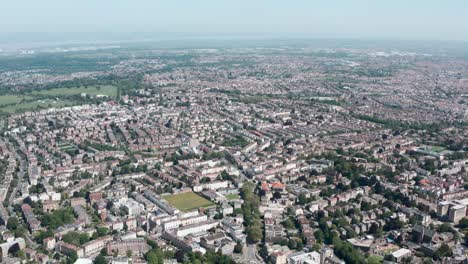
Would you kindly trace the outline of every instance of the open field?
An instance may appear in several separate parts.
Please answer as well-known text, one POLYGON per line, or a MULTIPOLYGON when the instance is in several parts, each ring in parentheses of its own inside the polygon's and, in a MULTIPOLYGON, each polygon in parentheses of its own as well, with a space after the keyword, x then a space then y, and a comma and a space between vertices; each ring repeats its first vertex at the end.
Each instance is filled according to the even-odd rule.
POLYGON ((67 142, 61 142, 63 143, 59 143, 57 144, 59 149, 64 150, 73 150, 77 148, 73 145, 67 142))
POLYGON ((28 96, 6 95, 3 95, 1 96, 0 97, 0 106, 5 105, 18 103, 22 101, 23 99, 27 100, 32 98, 28 96))
POLYGON ((165 196, 164 198, 169 204, 182 211, 188 211, 202 207, 204 208, 209 207, 214 205, 215 204, 197 194, 192 192, 186 192, 188 193, 183 193, 165 196))
POLYGON ((81 95, 83 93, 92 96, 102 95, 114 98, 117 96, 117 87, 110 85, 104 86, 94 86, 86 88, 85 87, 65 88, 58 88, 33 92, 26 95, 17 95, 9 94, 0 96, 0 112, 7 113, 12 113, 36 110, 40 108, 43 109, 57 107, 62 107, 76 105, 83 102, 76 101, 71 98, 66 98, 65 96, 81 95), (47 97, 50 99, 38 99, 47 97))
POLYGON ((65 88, 58 88, 47 90, 38 91, 33 93, 38 95, 57 96, 64 96, 79 95, 83 93, 91 96, 102 95, 108 96, 114 98, 117 96, 117 87, 110 85, 105 85, 103 86, 94 86, 86 88, 85 87, 65 88))
POLYGON ((56 100, 46 99, 44 100, 30 101, 13 105, 4 106, 0 106, 0 111, 6 112, 9 113, 13 113, 23 111, 36 110, 39 108, 50 108, 59 107, 70 106, 74 105, 73 101, 67 100, 56 100))
POLYGON ((226 199, 231 200, 235 200, 240 198, 241 197, 237 194, 229 194, 225 195, 226 199))
POLYGON ((428 149, 433 152, 439 153, 445 150, 445 148, 440 146, 429 146, 428 149))

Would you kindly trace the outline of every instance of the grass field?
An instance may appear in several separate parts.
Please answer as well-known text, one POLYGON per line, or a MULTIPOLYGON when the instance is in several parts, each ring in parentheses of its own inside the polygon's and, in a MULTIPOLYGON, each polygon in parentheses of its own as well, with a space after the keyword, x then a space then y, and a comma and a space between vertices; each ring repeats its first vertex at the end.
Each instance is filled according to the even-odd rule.
POLYGON ((428 147, 430 151, 438 153, 444 151, 445 149, 444 147, 438 146, 430 146, 428 147))
POLYGON ((61 142, 63 143, 59 143, 57 144, 59 149, 64 150, 68 150, 75 149, 75 146, 74 146, 67 142, 61 142))
POLYGON ((31 99, 31 97, 27 96, 8 95, 7 95, 2 95, 4 96, 0 96, 0 106, 3 105, 13 104, 18 103, 22 101, 22 99, 31 99))
POLYGON ((87 88, 83 87, 67 88, 58 88, 47 90, 38 91, 33 93, 38 95, 57 96, 64 96, 79 95, 83 93, 92 96, 101 95, 105 95, 114 98, 117 96, 117 87, 110 85, 106 85, 104 86, 92 86, 87 88))
POLYGON ((83 102, 76 102, 70 98, 66 98, 65 96, 79 95, 83 93, 91 96, 104 95, 113 98, 117 97, 117 87, 110 85, 106 85, 104 86, 92 86, 87 88, 83 87, 67 88, 59 88, 48 90, 37 91, 26 95, 4 95, 0 96, 0 112, 9 113, 13 113, 27 111, 33 111, 38 109, 55 108, 76 105, 83 102), (52 99, 39 99, 41 96, 46 96, 52 99))
POLYGON ((164 198, 169 204, 178 209, 182 211, 189 211, 195 209, 201 208, 202 207, 204 208, 209 207, 214 205, 215 204, 197 194, 192 192, 186 192, 188 193, 183 193, 165 196, 164 198))
POLYGON ((240 198, 241 197, 237 194, 229 194, 225 195, 226 199, 231 200, 235 200, 240 198))
POLYGON ((61 107, 74 105, 75 104, 71 101, 67 100, 57 100, 59 101, 48 99, 44 99, 46 100, 29 101, 31 102, 20 103, 15 105, 11 105, 3 107, 0 106, 0 110, 6 112, 10 113, 14 113, 20 111, 24 111, 35 110, 39 108, 44 108, 61 107))

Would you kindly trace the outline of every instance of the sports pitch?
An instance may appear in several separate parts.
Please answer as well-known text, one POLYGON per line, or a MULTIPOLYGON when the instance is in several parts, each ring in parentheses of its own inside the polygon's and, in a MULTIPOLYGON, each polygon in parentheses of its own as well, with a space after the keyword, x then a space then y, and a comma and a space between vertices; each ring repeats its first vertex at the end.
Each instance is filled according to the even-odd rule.
POLYGON ((204 208, 209 207, 214 205, 215 204, 195 193, 191 192, 186 192, 188 193, 184 193, 169 195, 164 197, 164 198, 169 204, 178 209, 182 211, 189 211, 195 209, 201 208, 202 207, 204 208))

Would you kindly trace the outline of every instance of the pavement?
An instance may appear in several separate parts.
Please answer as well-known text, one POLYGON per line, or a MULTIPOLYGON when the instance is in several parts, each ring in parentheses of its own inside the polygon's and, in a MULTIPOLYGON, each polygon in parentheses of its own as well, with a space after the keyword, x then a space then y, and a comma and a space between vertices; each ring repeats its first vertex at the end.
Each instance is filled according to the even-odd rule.
POLYGON ((253 245, 245 245, 242 252, 242 256, 239 262, 241 263, 248 264, 261 264, 265 263, 261 257, 257 255, 257 245, 255 244, 251 244, 253 245))
POLYGON ((12 206, 14 203, 15 198, 16 200, 16 195, 18 188, 18 187, 22 181, 24 175, 25 169, 25 162, 23 158, 17 153, 16 154, 16 159, 19 161, 20 165, 20 170, 17 175, 18 177, 18 183, 13 190, 9 198, 9 208, 10 214, 13 214, 13 210, 12 206))

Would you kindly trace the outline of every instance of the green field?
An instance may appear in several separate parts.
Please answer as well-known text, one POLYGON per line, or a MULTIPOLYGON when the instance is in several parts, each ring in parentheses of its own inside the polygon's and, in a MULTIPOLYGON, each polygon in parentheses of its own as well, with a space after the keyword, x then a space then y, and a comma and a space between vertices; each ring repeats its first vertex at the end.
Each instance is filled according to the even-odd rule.
POLYGON ((77 105, 83 103, 82 101, 73 99, 75 98, 67 98, 67 96, 72 96, 84 94, 92 96, 103 95, 113 98, 117 98, 117 87, 110 85, 104 85, 102 86, 91 86, 87 88, 83 87, 65 88, 58 88, 47 90, 36 91, 25 95, 4 95, 0 96, 0 113, 14 113, 28 111, 32 111, 40 109, 54 108, 77 105))
POLYGON ((444 151, 445 149, 444 147, 438 146, 428 146, 428 148, 430 151, 438 153, 444 151))
POLYGON ((64 150, 72 150, 76 149, 75 146, 74 146, 67 142, 61 142, 63 143, 59 143, 57 144, 59 149, 64 150))
POLYGON ((172 206, 180 210, 181 211, 189 211, 195 209, 201 208, 202 207, 204 208, 209 207, 214 205, 215 204, 197 194, 192 192, 186 192, 188 193, 183 193, 165 196, 163 198, 172 206))
POLYGON ((225 195, 226 199, 231 200, 235 200, 240 198, 241 197, 237 194, 229 194, 225 195))
POLYGON ((24 111, 36 110, 42 108, 54 108, 59 107, 70 106, 74 105, 73 101, 65 100, 59 100, 43 99, 45 100, 30 101, 13 105, 10 105, 2 107, 0 105, 0 111, 9 112, 7 113, 12 113, 24 111))
POLYGON ((117 87, 110 85, 106 85, 102 86, 92 86, 87 88, 83 87, 65 88, 58 88, 47 90, 37 91, 32 94, 51 96, 66 96, 79 95, 83 93, 91 96, 102 95, 108 96, 114 98, 117 96, 117 87))
POLYGON ((438 153, 439 153, 443 151, 447 149, 441 146, 427 145, 422 145, 421 148, 427 151, 438 153))
POLYGON ((6 95, 3 95, 1 96, 0 97, 0 106, 5 105, 11 104, 15 104, 20 102, 24 99, 27 100, 32 98, 28 96, 6 95))

